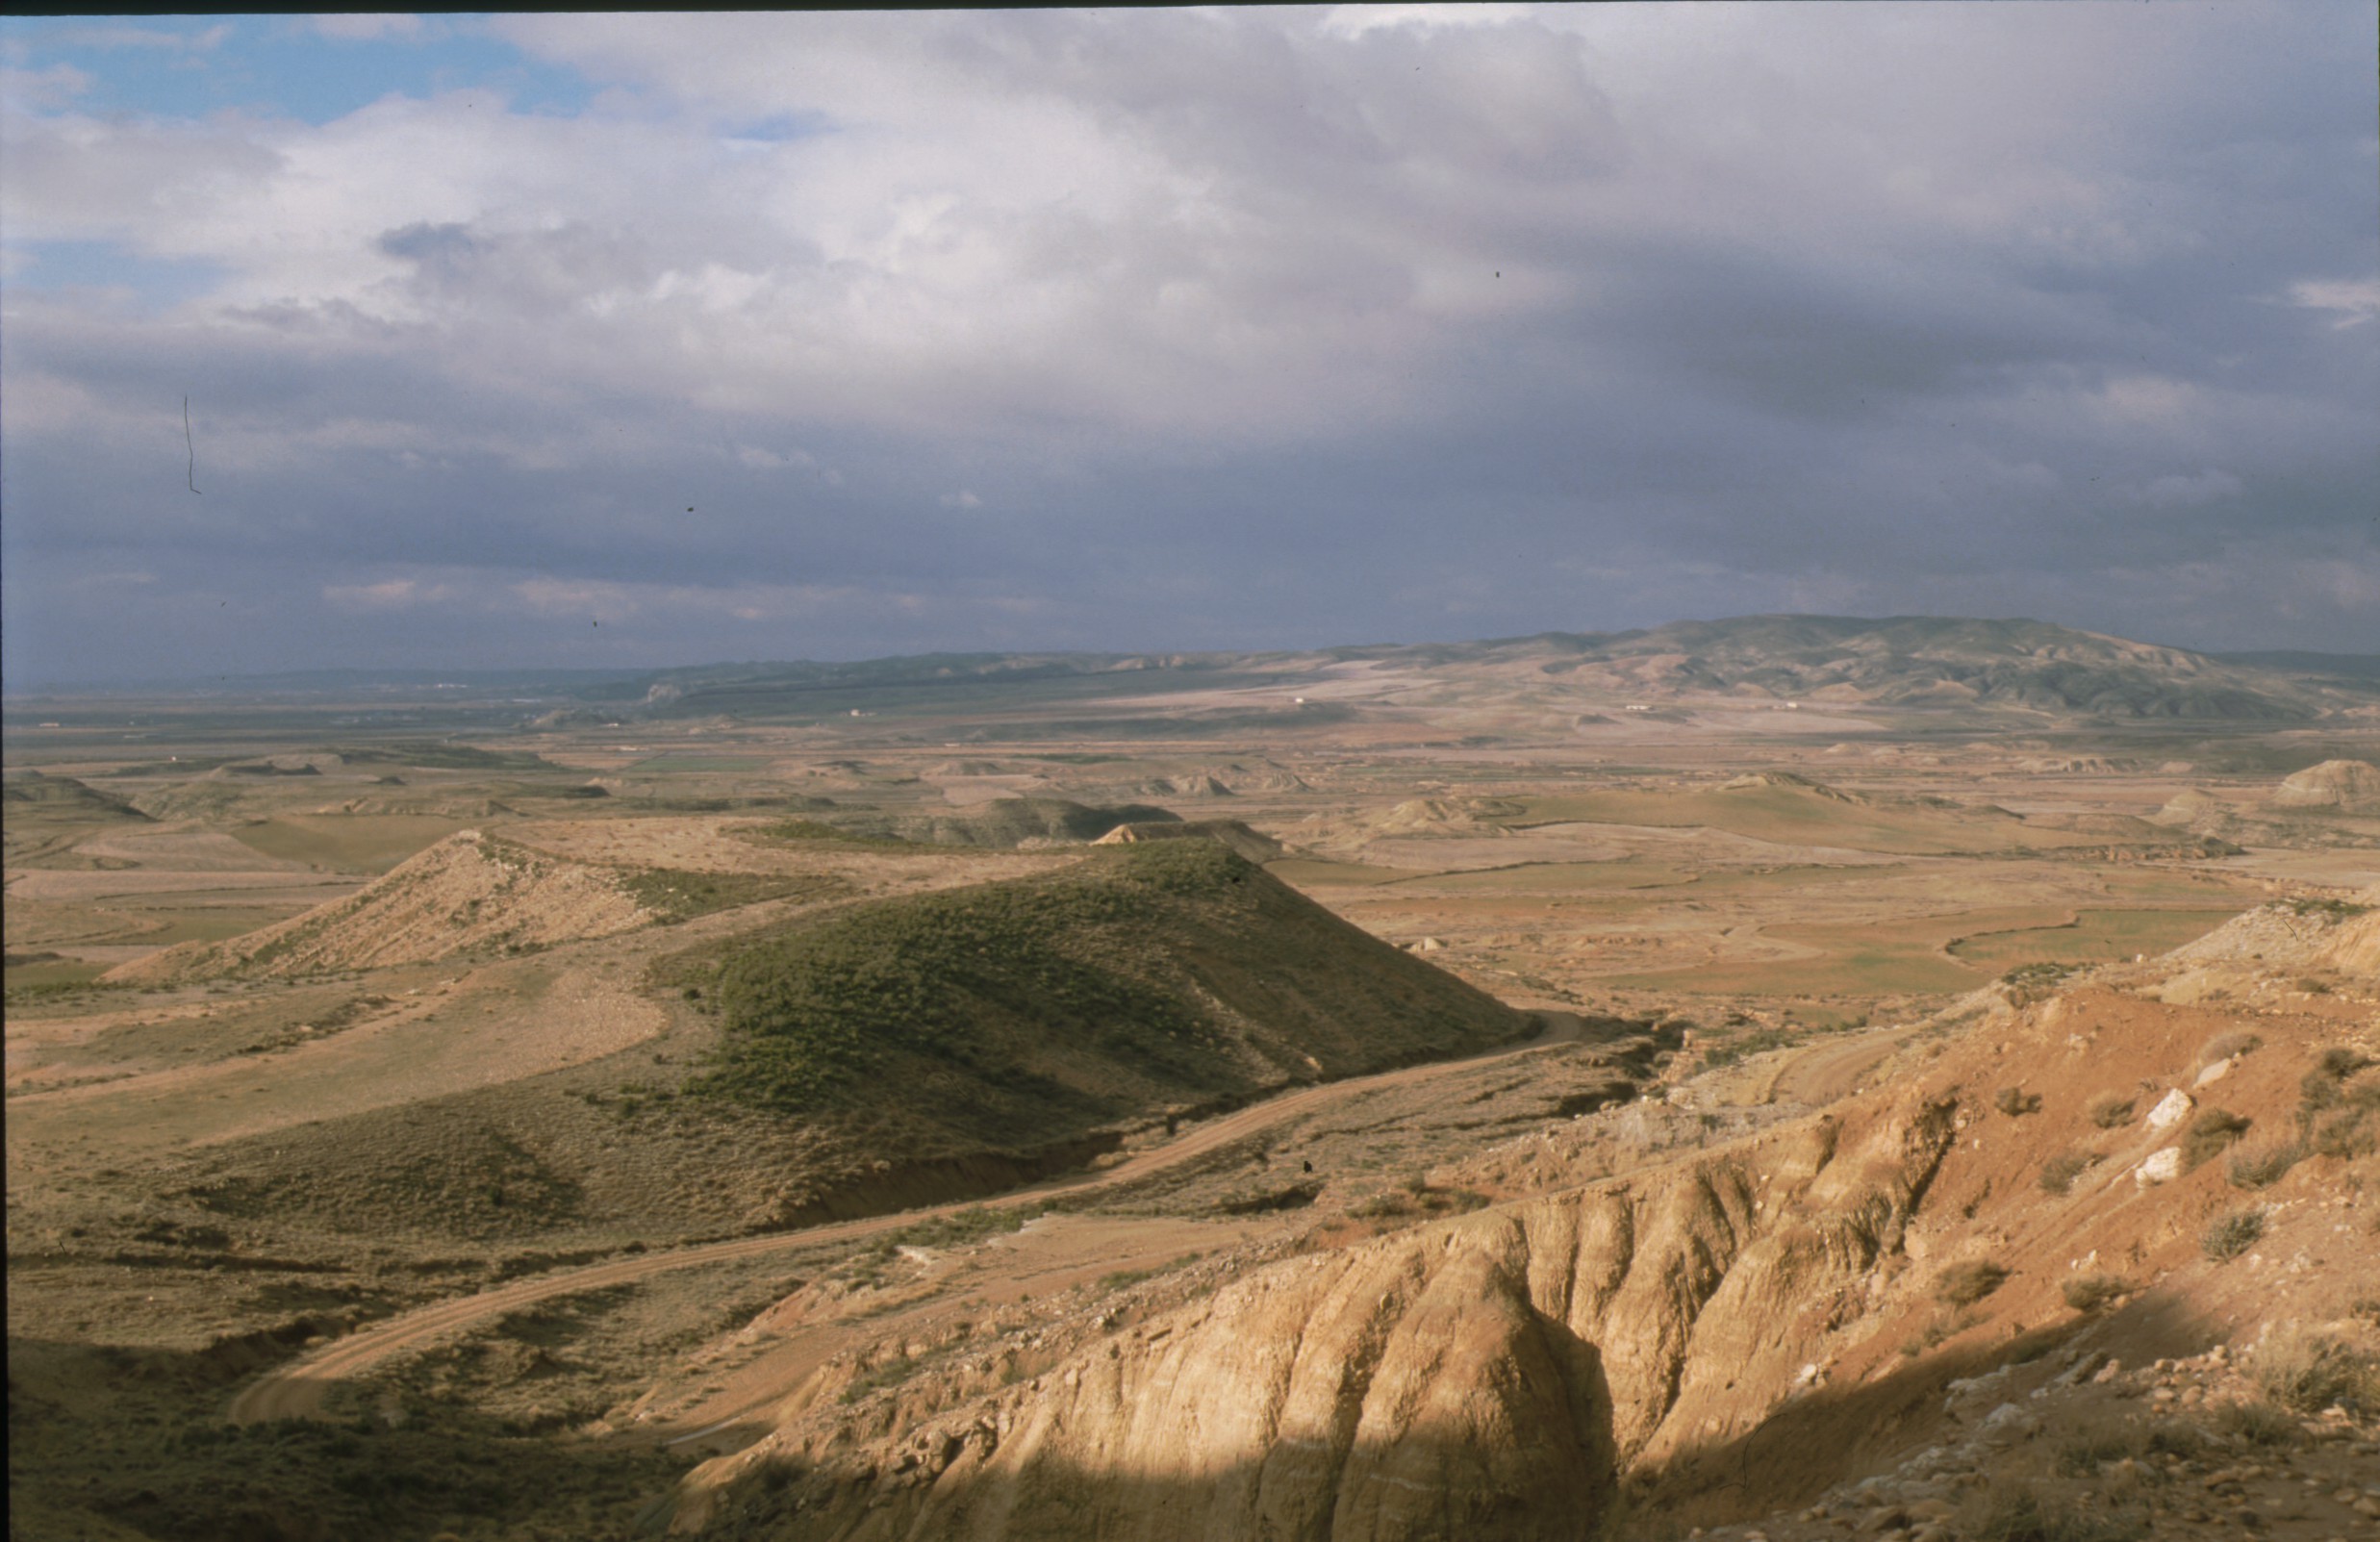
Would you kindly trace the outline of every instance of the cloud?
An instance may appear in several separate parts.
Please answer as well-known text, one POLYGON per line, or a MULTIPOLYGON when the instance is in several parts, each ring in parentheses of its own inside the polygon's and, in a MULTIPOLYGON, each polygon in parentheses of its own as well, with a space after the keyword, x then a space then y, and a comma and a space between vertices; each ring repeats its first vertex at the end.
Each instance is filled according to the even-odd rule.
POLYGON ((2245 489, 2240 478, 2224 470, 2210 468, 2194 474, 2175 474, 2160 477, 2142 487, 2123 490, 2127 499, 2155 509, 2165 510, 2195 507, 2238 497, 2245 489))
POLYGON ((319 36, 339 41, 373 41, 392 38, 415 39, 425 33, 424 20, 417 13, 320 13, 310 18, 310 26, 319 36))
POLYGON ((55 44, 73 48, 104 50, 149 50, 191 54, 216 52, 234 34, 233 25, 223 22, 197 32, 139 27, 128 24, 109 23, 93 25, 75 25, 61 30, 52 40, 55 44))
POLYGON ((0 67, 0 104, 13 113, 54 112, 67 107, 75 98, 89 91, 92 78, 89 73, 70 64, 58 63, 37 71, 13 67, 0 67))
POLYGON ((2338 317, 2331 325, 2342 330, 2380 318, 2380 279, 2348 281, 2300 281, 2291 285, 2289 291, 2289 302, 2299 307, 2334 313, 2338 317))
POLYGON ((320 592, 325 602, 338 609, 374 611, 401 610, 439 603, 451 597, 454 590, 443 584, 426 584, 415 579, 401 578, 362 585, 324 585, 320 592))
MULTIPOLYGON (((154 264, 195 276, 165 300, 12 284, 0 414, 10 462, 9 601, 63 655, 76 626, 130 658, 188 652, 207 618, 24 597, 40 579, 168 558, 231 593, 307 594, 361 648, 589 648, 588 626, 690 651, 1325 642, 1393 634, 1427 613, 1500 633, 1810 604, 2027 612, 2339 645, 2371 632, 2342 603, 2270 604, 2309 563, 2372 563, 2370 419, 2380 404, 2369 263, 2372 19, 2356 8, 1642 7, 496 16, 466 40, 515 59, 491 68, 449 29, 339 18, 348 35, 409 36, 438 84, 313 124, 271 104, 184 114, 84 111, 137 58, 14 51, 0 210, 10 274, 154 264), (585 80, 583 109, 522 111, 508 92, 529 69, 585 80), (2213 562, 2230 575, 2188 614, 2139 598, 2213 562), (205 498, 186 492, 179 402, 190 394, 205 498)), ((217 63, 260 68, 242 33, 214 44, 217 63)), ((378 55, 293 37, 347 69, 378 55)))

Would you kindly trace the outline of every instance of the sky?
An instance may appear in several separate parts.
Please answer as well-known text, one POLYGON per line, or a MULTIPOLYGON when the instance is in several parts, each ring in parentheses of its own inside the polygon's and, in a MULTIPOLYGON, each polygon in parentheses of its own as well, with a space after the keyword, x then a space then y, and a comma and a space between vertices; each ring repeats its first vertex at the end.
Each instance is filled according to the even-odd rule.
POLYGON ((21 17, 0 20, 0 617, 9 686, 324 668, 625 667, 964 650, 1272 648, 1608 630, 1751 613, 2026 617, 2190 647, 2380 650, 2380 23, 2367 0, 1881 3, 431 16, 21 17))

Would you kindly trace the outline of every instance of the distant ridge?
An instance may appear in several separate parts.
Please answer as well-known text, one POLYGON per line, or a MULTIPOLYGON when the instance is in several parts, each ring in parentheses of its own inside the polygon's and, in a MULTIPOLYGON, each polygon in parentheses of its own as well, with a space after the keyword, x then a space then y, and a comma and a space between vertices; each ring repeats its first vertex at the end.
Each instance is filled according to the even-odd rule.
MULTIPOLYGON (((1612 632, 1555 632, 1467 642, 1356 645, 1306 650, 1106 652, 942 652, 846 662, 761 661, 657 669, 464 671, 332 670, 91 691, 93 696, 145 690, 193 699, 383 694, 514 713, 521 727, 553 728, 705 718, 765 722, 879 715, 960 717, 1012 706, 1034 713, 1036 733, 1227 731, 1325 725, 1380 706, 1401 688, 1460 687, 1473 701, 1528 698, 1549 710, 1574 692, 1583 711, 1624 696, 1662 705, 1733 696, 1908 711, 2002 710, 2041 719, 2273 722, 2308 720, 2380 699, 2380 655, 2294 651, 2206 653, 2018 619, 1763 615, 1612 632), (1184 720, 1168 697, 1284 692, 1294 698, 1227 708, 1206 701, 1184 720), (1141 713, 1129 721, 1110 716, 1127 699, 1141 713), (1296 704, 1298 722, 1286 723, 1275 709, 1296 704), (1337 687, 1303 700, 1301 687, 1337 687)), ((12 731, 22 730, 37 695, 12 691, 12 731)))
MULTIPOLYGON (((1360 676, 1419 687, 1440 684, 1543 698, 1549 686, 1663 700, 1731 696, 1915 711, 2006 709, 2049 718, 2270 721, 2303 720, 2380 694, 2380 657, 2366 673, 2349 655, 2316 655, 2319 668, 2252 664, 2032 620, 1777 615, 1697 621, 1612 633, 1554 633, 1463 643, 1369 645, 1296 652, 939 654, 845 664, 750 664, 667 670, 588 689, 585 699, 608 703, 624 718, 727 716, 749 720, 882 710, 925 713, 1009 697, 1043 708, 1130 696, 1158 712, 1169 695, 1288 689, 1360 676)), ((1347 693, 1301 705, 1310 721, 1363 709, 1362 697, 1347 693)))

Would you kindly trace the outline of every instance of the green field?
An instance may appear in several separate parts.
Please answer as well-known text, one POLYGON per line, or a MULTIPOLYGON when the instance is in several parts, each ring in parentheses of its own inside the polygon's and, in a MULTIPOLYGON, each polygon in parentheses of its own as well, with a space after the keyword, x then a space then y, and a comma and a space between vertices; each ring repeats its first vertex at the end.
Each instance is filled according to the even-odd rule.
POLYGON ((634 769, 641 773, 682 772, 718 772, 760 774, 772 763, 767 756, 710 754, 695 751, 664 751, 637 762, 634 769))
POLYGON ((1366 887, 1432 876, 1424 872, 1306 858, 1283 858, 1265 865, 1267 872, 1297 888, 1366 887))
POLYGON ((1912 804, 1879 804, 1846 799, 1810 786, 1773 783, 1748 787, 1674 791, 1618 791, 1528 798, 1523 812, 1491 821, 1514 829, 1575 822, 1671 828, 1704 827, 1777 844, 1823 846, 1893 854, 2021 851, 2088 844, 2105 839, 2030 828, 2011 815, 1912 804))
POLYGON ((2126 960, 2144 953, 2153 956, 2196 939, 2231 918, 2236 910, 2128 909, 2086 909, 2069 924, 1971 933, 1951 943, 1948 950, 1959 959, 1991 974, 2028 963, 2091 964, 2126 960))
POLYGON ((193 941, 215 942, 240 936, 296 914, 291 907, 221 906, 195 906, 182 910, 144 909, 138 913, 162 919, 166 923, 162 930, 147 932, 124 941, 165 946, 193 941))
POLYGON ((238 841, 267 856, 345 872, 382 873, 464 825, 461 822, 434 815, 379 815, 300 814, 280 816, 230 831, 238 841))
POLYGON ((1957 939, 1981 932, 2054 927, 2072 914, 2060 907, 2024 907, 1971 911, 1883 922, 1771 925, 1760 928, 1761 939, 1818 950, 1816 955, 1767 960, 1727 961, 1609 977, 1611 985, 1698 993, 1816 996, 1901 993, 1931 994, 1970 990, 1989 980, 1993 971, 1955 959, 1944 950, 1957 939))

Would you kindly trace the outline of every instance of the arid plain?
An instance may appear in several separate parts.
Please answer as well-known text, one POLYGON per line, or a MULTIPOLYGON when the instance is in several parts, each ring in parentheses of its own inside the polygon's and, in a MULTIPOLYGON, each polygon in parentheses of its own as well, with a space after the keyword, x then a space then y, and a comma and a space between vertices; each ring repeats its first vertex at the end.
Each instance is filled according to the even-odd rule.
POLYGON ((11 1534, 32 1537, 2380 1537, 2380 669, 2354 658, 2216 659, 2025 623, 1768 619, 1604 638, 1177 658, 974 657, 503 682, 296 679, 234 695, 12 698, 6 722, 11 1534))

